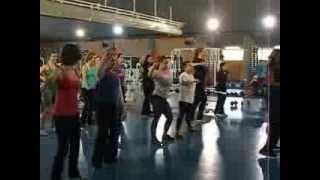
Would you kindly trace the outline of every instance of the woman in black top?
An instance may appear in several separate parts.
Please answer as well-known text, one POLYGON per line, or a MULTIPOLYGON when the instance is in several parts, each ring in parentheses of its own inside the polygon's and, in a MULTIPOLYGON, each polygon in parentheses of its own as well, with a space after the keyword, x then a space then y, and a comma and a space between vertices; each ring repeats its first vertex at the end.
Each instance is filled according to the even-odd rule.
POLYGON ((151 106, 150 108, 151 102, 151 97, 155 86, 153 81, 148 75, 149 68, 153 65, 153 59, 151 55, 147 55, 144 62, 143 67, 143 79, 142 83, 144 92, 144 100, 142 110, 142 115, 144 115, 149 116, 151 113, 151 106))

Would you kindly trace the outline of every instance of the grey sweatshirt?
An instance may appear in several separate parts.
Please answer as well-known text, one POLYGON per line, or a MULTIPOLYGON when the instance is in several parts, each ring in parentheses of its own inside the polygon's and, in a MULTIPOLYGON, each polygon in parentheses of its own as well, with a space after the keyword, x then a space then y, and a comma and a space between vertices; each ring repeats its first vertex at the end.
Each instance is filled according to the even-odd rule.
POLYGON ((173 80, 171 71, 167 71, 169 72, 165 74, 155 70, 156 71, 152 71, 152 69, 149 73, 149 76, 153 79, 155 84, 155 88, 153 92, 153 95, 156 95, 166 99, 169 95, 171 85, 173 80))

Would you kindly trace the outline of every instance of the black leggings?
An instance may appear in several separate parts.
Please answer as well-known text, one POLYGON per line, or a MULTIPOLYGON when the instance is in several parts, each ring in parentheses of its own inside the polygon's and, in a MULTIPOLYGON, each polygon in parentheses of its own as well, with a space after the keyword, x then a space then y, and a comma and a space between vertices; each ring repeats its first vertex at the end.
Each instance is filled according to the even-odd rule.
POLYGON ((152 80, 150 81, 148 81, 144 80, 147 82, 143 82, 144 99, 143 103, 142 110, 141 114, 145 115, 149 115, 151 112, 151 99, 154 88, 153 83, 152 85, 152 80))
POLYGON ((165 123, 163 135, 166 135, 169 129, 173 119, 173 116, 171 108, 169 104, 166 99, 159 96, 152 96, 151 101, 153 106, 154 112, 154 119, 151 126, 151 135, 152 139, 156 139, 156 130, 158 123, 159 119, 163 113, 166 118, 166 122, 165 123))
POLYGON ((56 155, 54 159, 54 160, 51 177, 52 180, 56 180, 61 179, 61 174, 63 170, 63 168, 65 157, 68 153, 69 151, 69 176, 71 177, 75 177, 79 175, 78 166, 78 162, 80 143, 80 126, 79 117, 77 116, 72 116, 58 117, 54 117, 55 122, 57 139, 58 143, 58 147, 56 155))
POLYGON ((121 122, 119 118, 118 120, 117 113, 117 108, 115 105, 106 103, 98 103, 97 106, 97 122, 98 130, 96 139, 95 143, 94 152, 92 159, 93 163, 96 165, 101 165, 102 161, 108 162, 112 161, 117 158, 116 157, 118 152, 118 141, 120 132, 121 122))
POLYGON ((190 123, 192 119, 191 112, 192 114, 192 104, 190 103, 180 101, 179 104, 179 115, 177 120, 176 129, 176 133, 178 133, 180 129, 182 121, 184 118, 184 116, 188 127, 189 128, 191 128, 191 123, 190 123))

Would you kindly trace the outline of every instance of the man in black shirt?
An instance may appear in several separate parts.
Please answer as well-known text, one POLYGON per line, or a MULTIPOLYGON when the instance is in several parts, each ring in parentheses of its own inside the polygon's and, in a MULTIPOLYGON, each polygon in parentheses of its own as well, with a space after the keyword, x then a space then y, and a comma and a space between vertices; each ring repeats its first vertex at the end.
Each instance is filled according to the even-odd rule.
POLYGON ((194 77, 199 80, 199 83, 197 83, 195 91, 195 94, 191 117, 194 117, 195 111, 199 104, 199 108, 197 116, 197 120, 200 120, 200 122, 203 118, 203 112, 204 112, 207 100, 207 97, 205 91, 206 82, 207 74, 208 71, 206 65, 205 66, 205 61, 202 57, 203 50, 202 48, 198 48, 195 52, 195 56, 193 62, 195 72, 194 73, 194 77))
POLYGON ((215 115, 218 117, 227 117, 227 116, 224 111, 224 106, 226 98, 226 94, 225 94, 227 89, 226 86, 228 73, 224 68, 225 63, 222 62, 220 65, 220 69, 218 73, 217 74, 217 82, 216 91, 218 91, 218 98, 215 110, 215 115))

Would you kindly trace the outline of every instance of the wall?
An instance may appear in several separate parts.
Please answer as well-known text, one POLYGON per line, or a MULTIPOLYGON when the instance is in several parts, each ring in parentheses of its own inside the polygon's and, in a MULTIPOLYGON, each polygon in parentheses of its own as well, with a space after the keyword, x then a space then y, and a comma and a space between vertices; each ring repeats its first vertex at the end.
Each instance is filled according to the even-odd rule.
POLYGON ((244 61, 225 61, 225 67, 229 73, 229 80, 234 81, 238 81, 243 79, 244 77, 245 66, 244 61))
MULTIPOLYGON (((104 40, 94 41, 78 42, 80 47, 86 49, 91 50, 99 54, 103 54, 104 49, 102 47, 102 42, 107 42, 111 47, 114 43, 116 47, 120 49, 123 54, 127 56, 136 56, 141 57, 152 51, 153 47, 155 47, 159 55, 170 55, 171 51, 175 48, 198 47, 205 47, 205 42, 200 40, 193 46, 187 46, 184 44, 185 40, 191 38, 159 38, 157 39, 126 39, 104 40)), ((44 48, 53 47, 62 47, 64 43, 62 41, 57 43, 40 43, 40 47, 44 48)))

